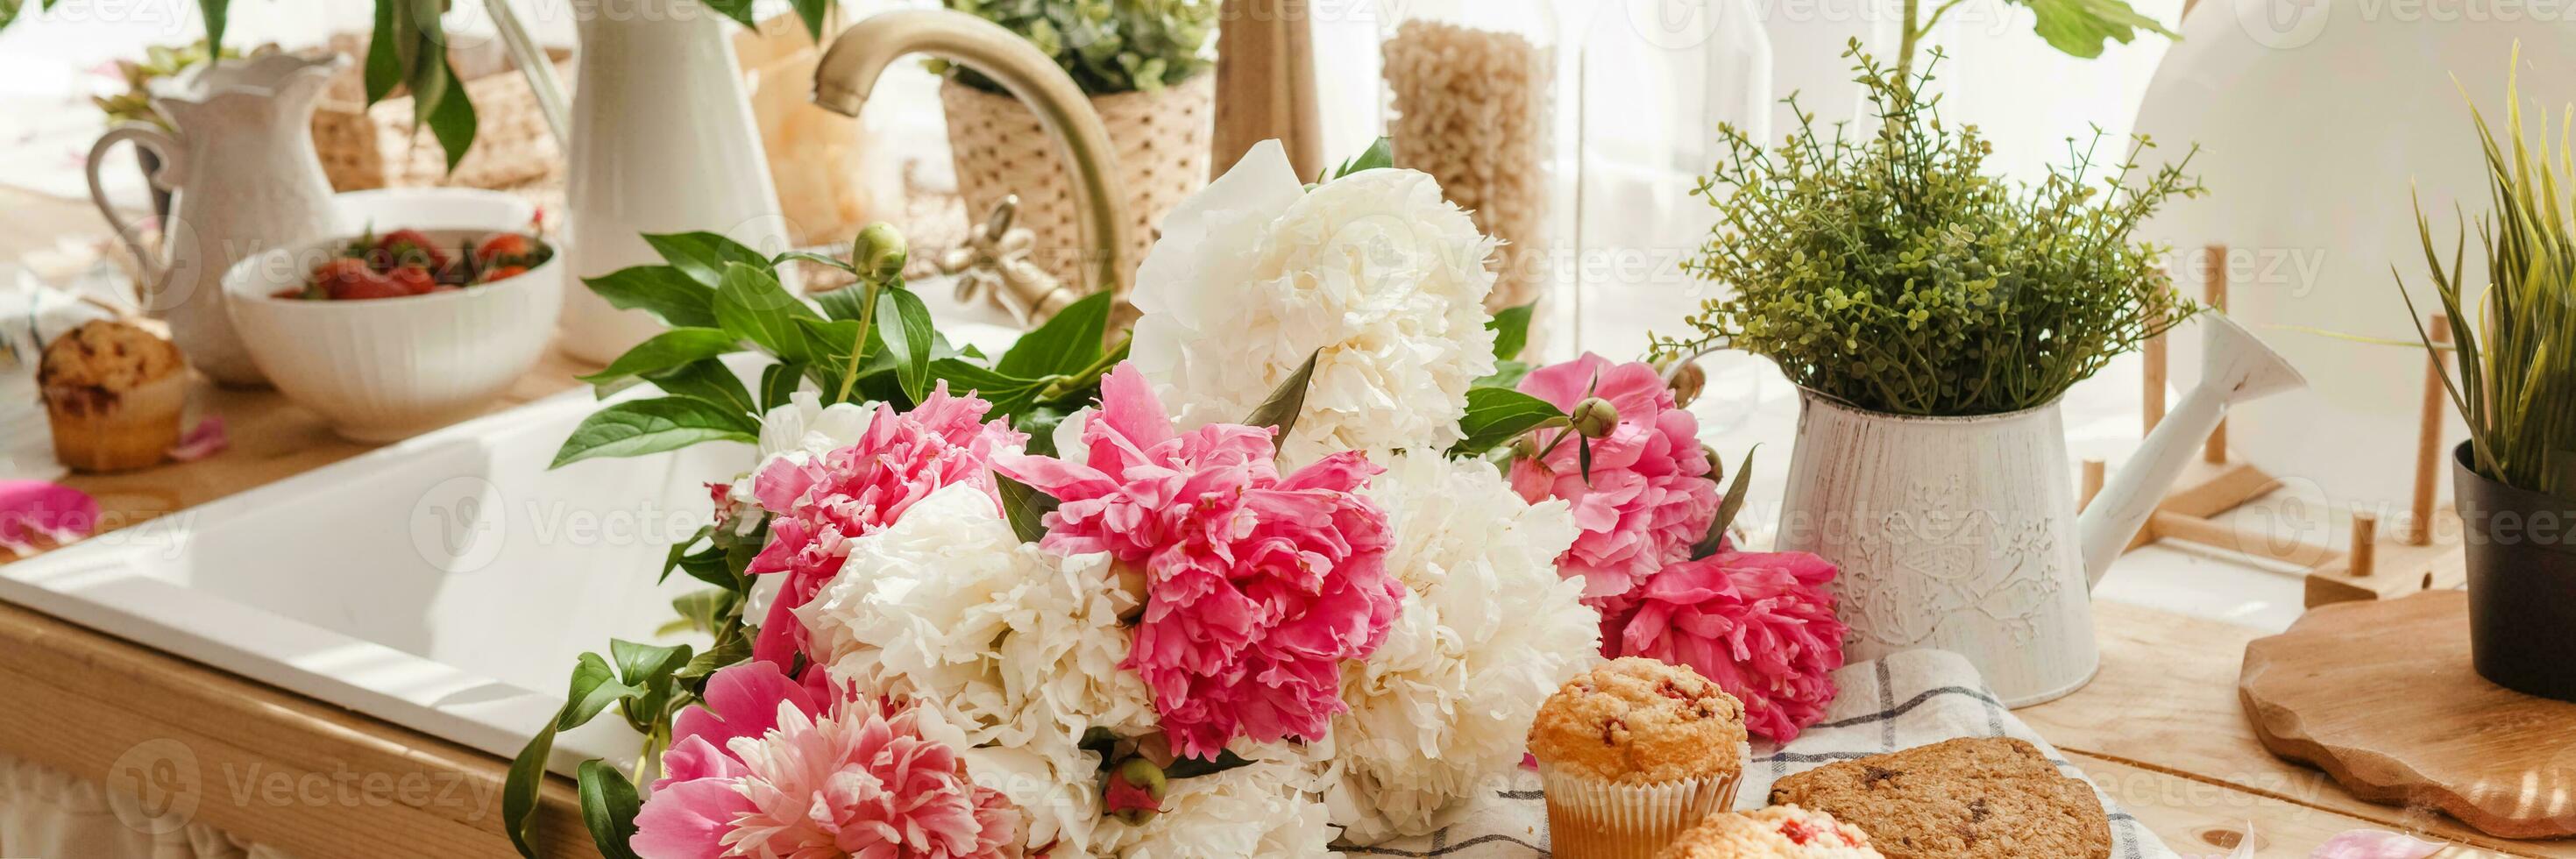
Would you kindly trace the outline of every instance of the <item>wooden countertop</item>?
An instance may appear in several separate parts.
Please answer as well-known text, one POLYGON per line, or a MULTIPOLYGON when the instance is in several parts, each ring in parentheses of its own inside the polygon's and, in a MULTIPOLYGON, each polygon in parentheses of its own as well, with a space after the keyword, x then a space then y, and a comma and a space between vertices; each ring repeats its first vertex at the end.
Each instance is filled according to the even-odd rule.
MULTIPOLYGON (((483 856, 506 854, 495 803, 508 761, 0 602, 0 652, 14 654, 0 669, 0 687, 14 690, 12 706, 0 707, 0 750, 102 782, 138 750, 160 757, 174 739, 196 769, 197 819, 303 856, 350 855, 349 831, 404 848, 364 855, 483 856), (245 773, 286 773, 298 784, 432 784, 439 790, 344 802, 279 801, 234 789, 245 773)), ((2511 842, 2479 835, 2438 814, 2373 805, 2354 799, 2316 771, 2273 758, 2255 742, 2235 700, 2236 670, 2253 629, 2106 603, 2099 608, 2105 666, 2095 682, 2075 695, 2018 713, 2178 852, 2224 854, 2244 825, 2252 823, 2261 856, 2300 856, 2340 831, 2367 828, 2400 830, 2461 845, 2444 856, 2576 857, 2576 842, 2511 842)), ((559 856, 591 856, 570 784, 557 777, 547 789, 542 836, 559 856)))
MULTIPOLYGON (((273 389, 242 389, 219 386, 200 376, 192 376, 191 405, 200 414, 221 416, 226 422, 230 448, 206 459, 114 474, 71 474, 59 482, 95 496, 101 508, 98 533, 146 525, 162 516, 344 460, 381 446, 344 439, 333 433, 318 415, 295 405, 273 389)), ((486 410, 499 411, 583 385, 573 376, 595 370, 550 348, 539 362, 486 410)), ((0 564, 15 556, 0 548, 0 564)))
MULTIPOLYGON (((2068 755, 2178 852, 2224 854, 2216 845, 2251 821, 2258 836, 2258 856, 2298 857, 2337 832, 2360 828, 2395 830, 2464 846, 2443 856, 2576 857, 2576 841, 2517 842, 2485 836, 2435 812, 2376 805, 2357 800, 2318 770, 2276 759, 2260 746, 2243 714, 2236 687, 2246 644, 2264 635, 2255 629, 2130 606, 2102 602, 2096 605, 2103 658, 2101 672, 2090 686, 2064 699, 2015 712, 2068 755)), ((2407 694, 2403 689, 2355 690, 2355 694, 2407 694)))

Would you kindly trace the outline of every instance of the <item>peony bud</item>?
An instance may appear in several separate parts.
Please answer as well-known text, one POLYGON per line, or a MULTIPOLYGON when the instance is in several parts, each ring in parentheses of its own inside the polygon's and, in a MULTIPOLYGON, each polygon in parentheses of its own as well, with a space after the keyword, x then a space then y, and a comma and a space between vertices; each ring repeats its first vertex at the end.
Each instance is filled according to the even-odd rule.
POLYGON ((889 224, 881 222, 870 225, 861 230, 853 241, 851 260, 860 277, 880 281, 892 280, 900 275, 908 260, 908 244, 901 232, 889 224))
POLYGON ((1605 437, 1617 428, 1619 417, 1618 409, 1608 401, 1597 397, 1587 397, 1576 404, 1570 415, 1573 428, 1584 437, 1596 439, 1605 437))
POLYGON ((1103 795, 1106 812, 1131 825, 1141 825, 1160 813, 1162 803, 1168 788, 1168 780, 1163 770, 1143 757, 1131 757, 1121 763, 1106 779, 1103 795))
POLYGON ((1673 391, 1677 406, 1685 407, 1691 404, 1703 391, 1707 381, 1706 372, 1695 362, 1684 362, 1678 369, 1671 372, 1669 386, 1673 391))

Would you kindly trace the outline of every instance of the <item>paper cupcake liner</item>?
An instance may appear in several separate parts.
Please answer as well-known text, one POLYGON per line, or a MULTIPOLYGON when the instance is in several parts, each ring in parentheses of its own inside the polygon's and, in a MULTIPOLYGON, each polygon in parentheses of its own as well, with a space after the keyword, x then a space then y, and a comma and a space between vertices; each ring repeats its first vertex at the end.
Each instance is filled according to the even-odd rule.
POLYGON ((1740 773, 1657 784, 1635 785, 1614 783, 1572 773, 1558 772, 1542 761, 1540 769, 1550 829, 1550 849, 1557 859, 1653 859, 1662 848, 1711 814, 1731 809, 1741 780, 1740 773))
POLYGON ((99 413, 75 412, 55 406, 56 395, 47 393, 48 413, 57 460, 68 467, 86 472, 116 472, 154 466, 163 461, 166 450, 178 442, 187 391, 184 373, 176 373, 120 393, 116 402, 99 413))

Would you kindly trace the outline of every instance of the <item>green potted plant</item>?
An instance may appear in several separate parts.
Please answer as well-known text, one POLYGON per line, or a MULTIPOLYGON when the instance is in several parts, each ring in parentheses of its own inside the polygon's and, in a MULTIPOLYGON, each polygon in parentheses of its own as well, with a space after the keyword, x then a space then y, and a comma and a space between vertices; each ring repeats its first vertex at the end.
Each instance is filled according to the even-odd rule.
MULTIPOLYGON (((1108 128, 1128 194, 1128 211, 1135 221, 1129 259, 1140 259, 1164 213, 1206 183, 1214 112, 1213 41, 1221 0, 945 0, 948 8, 989 20, 1022 36, 1055 59, 1082 89, 1108 128)), ((1036 114, 981 74, 934 60, 931 67, 945 75, 941 92, 960 191, 970 212, 980 216, 1014 193, 1021 199, 1019 224, 1035 233, 1031 259, 1060 280, 1079 279, 1084 249, 1066 170, 1036 114)))
POLYGON ((2296 381, 2264 348, 2230 324, 2204 326, 2248 382, 2233 396, 2214 394, 2189 421, 2169 420, 2078 521, 2057 403, 2067 389, 2196 311, 2162 271, 2163 249, 2130 236, 2167 199, 2203 193, 2181 163, 2145 171, 2134 156, 2106 166, 2081 146, 2043 182, 2029 186, 1992 175, 1985 161, 1991 148, 1975 126, 1944 122, 1928 94, 1941 54, 1915 73, 1875 62, 1854 43, 1848 52, 1876 119, 1822 132, 1810 121, 1774 150, 1728 129, 1725 157, 1697 191, 1721 212, 1713 234, 1689 270, 1721 287, 1680 337, 1657 337, 1657 359, 1677 362, 1722 346, 1772 358, 1805 396, 1777 540, 1781 550, 1815 552, 1844 570, 1837 586, 1855 661, 1922 646, 1967 654, 2009 706, 2029 704, 2079 689, 2096 668, 2087 586, 2133 535, 2192 443, 2189 423, 2214 420, 2226 401, 2296 381))
POLYGON ((2446 387, 2471 436, 2454 452, 2455 501, 2463 522, 2473 661, 2480 675, 2510 690, 2576 702, 2576 662, 2565 647, 2576 620, 2576 415, 2576 287, 2576 235, 2567 213, 2576 196, 2564 183, 2576 178, 2565 137, 2550 151, 2545 110, 2537 139, 2526 139, 2516 88, 2508 83, 2506 124, 2501 138, 2472 107, 2488 173, 2492 209, 2476 223, 2488 283, 2482 290, 2468 281, 2462 263, 2469 232, 2464 222, 2450 243, 2448 263, 2418 202, 2417 219, 2431 284, 2449 321, 2452 347, 2439 346, 2421 327, 2427 349, 2456 348, 2456 371, 2443 376, 2446 387))

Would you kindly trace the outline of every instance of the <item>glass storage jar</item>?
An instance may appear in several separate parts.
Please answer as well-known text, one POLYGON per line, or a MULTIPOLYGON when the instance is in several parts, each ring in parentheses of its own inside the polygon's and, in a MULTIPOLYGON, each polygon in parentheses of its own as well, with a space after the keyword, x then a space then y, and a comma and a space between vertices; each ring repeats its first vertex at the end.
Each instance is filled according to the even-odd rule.
MULTIPOLYGON (((1562 283, 1562 258, 1571 256, 1571 230, 1563 221, 1572 189, 1558 147, 1564 55, 1552 0, 1409 0, 1385 3, 1380 21, 1384 124, 1397 166, 1423 171, 1437 178, 1450 201, 1471 212, 1480 230, 1503 243, 1491 261, 1499 280, 1486 305, 1493 310, 1533 303, 1562 283)), ((1549 326, 1534 322, 1534 344, 1549 326)))

